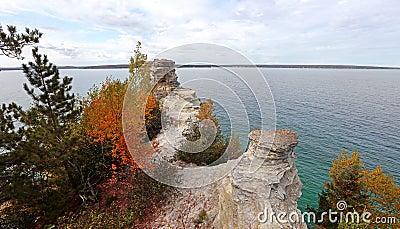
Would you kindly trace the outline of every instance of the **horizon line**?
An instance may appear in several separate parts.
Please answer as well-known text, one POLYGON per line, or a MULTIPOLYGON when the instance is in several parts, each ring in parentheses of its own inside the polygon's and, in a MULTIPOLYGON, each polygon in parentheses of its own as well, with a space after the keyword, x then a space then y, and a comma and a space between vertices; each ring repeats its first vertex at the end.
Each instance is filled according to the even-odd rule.
MULTIPOLYGON (((219 65, 215 64, 175 64, 175 68, 204 68, 227 67, 234 67, 257 68, 302 68, 325 69, 400 69, 400 67, 390 66, 361 65, 332 64, 223 64, 219 65)), ((101 65, 85 65, 79 66, 69 65, 57 66, 58 69, 122 69, 129 68, 129 64, 103 64, 101 65)), ((22 70, 22 67, 0 67, 0 71, 22 70)))

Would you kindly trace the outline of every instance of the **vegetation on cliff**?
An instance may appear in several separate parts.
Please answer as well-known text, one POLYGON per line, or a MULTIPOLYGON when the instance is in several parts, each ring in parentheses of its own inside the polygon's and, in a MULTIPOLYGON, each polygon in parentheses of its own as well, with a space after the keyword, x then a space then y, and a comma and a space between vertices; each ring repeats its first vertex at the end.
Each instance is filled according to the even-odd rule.
MULTIPOLYGON (((140 52, 141 44, 139 42, 130 61, 129 76, 126 80, 114 80, 109 78, 99 87, 94 87, 82 101, 71 92, 72 86, 72 77, 61 77, 57 67, 49 61, 46 55, 40 54, 38 48, 32 49, 33 61, 22 67, 28 83, 22 86, 32 100, 31 108, 25 109, 14 103, 0 106, 0 226, 6 228, 39 228, 57 226, 61 228, 127 228, 131 227, 142 228, 146 226, 146 220, 151 220, 157 209, 171 195, 170 188, 151 178, 140 169, 128 149, 126 141, 138 143, 132 150, 141 151, 140 144, 145 136, 152 140, 161 130, 161 111, 157 100, 153 95, 147 96, 150 78, 147 73, 138 71, 146 62, 148 56, 140 52), (133 119, 128 123, 129 131, 134 133, 130 139, 126 139, 122 122, 124 97, 129 88, 135 100, 131 111, 137 116, 144 119, 145 129, 133 119), (144 114, 139 113, 142 104, 145 106, 144 114)), ((357 152, 350 154, 343 151, 333 163, 329 173, 330 181, 324 184, 324 189, 320 195, 318 209, 311 209, 320 215, 330 209, 336 209, 338 201, 345 201, 348 205, 344 212, 370 212, 375 217, 391 217, 400 218, 400 188, 392 177, 383 173, 380 166, 373 170, 366 169, 357 152)), ((207 128, 215 125, 216 137, 206 150, 195 154, 179 151, 175 159, 198 165, 213 165, 240 156, 240 144, 237 136, 226 136, 221 133, 218 121, 213 113, 214 109, 213 102, 209 99, 201 104, 197 119, 207 128)), ((0 26, 0 51, 8 57, 22 59, 21 53, 24 46, 37 43, 42 34, 38 31, 26 29, 25 33, 17 34, 15 27, 8 26, 8 34, 0 26)), ((319 228, 399 228, 400 221, 376 224, 332 223, 326 219, 315 226, 319 228)), ((194 223, 196 225, 203 223, 209 215, 203 208, 194 223)), ((189 213, 180 209, 182 225, 189 225, 184 219, 189 213)), ((194 207, 195 203, 187 201, 183 204, 194 207)), ((240 173, 235 179, 241 181, 240 173)), ((277 193, 283 195, 282 191, 278 188, 277 193)), ((199 139, 187 139, 194 142, 199 139)), ((249 179, 242 179, 245 184, 249 179)), ((295 180, 297 186, 301 181, 295 180)), ((297 170, 293 170, 293 174, 297 174, 297 170)))
MULTIPOLYGON (((115 227, 130 227, 141 225, 143 221, 167 196, 169 188, 143 173, 128 150, 126 141, 142 142, 145 132, 151 140, 159 133, 161 126, 161 114, 158 102, 154 96, 146 94, 150 86, 149 74, 138 70, 145 64, 147 56, 140 52, 141 45, 139 42, 130 61, 129 77, 124 81, 107 78, 103 84, 90 90, 87 97, 81 100, 72 93, 72 78, 66 76, 61 78, 57 67, 49 61, 46 55, 40 55, 37 47, 32 51, 34 61, 23 67, 28 83, 23 87, 32 100, 32 106, 26 110, 14 103, 2 106, 0 110, 0 169, 2 174, 0 183, 1 209, 0 226, 8 228, 37 228, 55 225, 60 227, 75 228, 114 226, 115 227), (128 123, 129 130, 134 132, 134 139, 125 139, 122 121, 124 98, 129 86, 134 99, 133 113, 140 116, 138 108, 145 102, 145 111, 143 115, 145 122, 145 130, 137 123, 128 123)), ((13 32, 7 39, 15 43, 20 38, 27 43, 18 43, 11 49, 11 44, 2 40, 2 51, 11 57, 22 58, 20 50, 26 45, 36 43, 41 35, 37 30, 31 31, 26 30, 28 34, 16 36, 13 32), (9 53, 12 49, 14 54, 9 53)), ((204 112, 198 115, 218 121, 212 115, 212 103, 210 101, 201 107, 204 112)))
POLYGON ((400 224, 398 220, 400 217, 400 186, 396 183, 393 177, 382 172, 381 165, 374 170, 370 170, 365 167, 360 157, 360 153, 354 151, 350 156, 348 152, 341 152, 338 156, 332 163, 332 167, 329 171, 329 176, 331 180, 324 184, 324 189, 319 196, 319 206, 317 210, 311 209, 318 213, 317 216, 321 216, 323 212, 328 212, 330 208, 334 211, 341 210, 344 214, 356 212, 361 216, 365 212, 371 213, 370 223, 363 222, 360 218, 360 222, 350 222, 334 223, 329 221, 328 217, 325 217, 324 220, 316 225, 319 228, 398 228, 400 224), (345 201, 347 205, 345 209, 338 209, 337 205, 339 201, 345 201), (392 222, 386 219, 394 219, 392 222))
MULTIPOLYGON (((0 169, 1 173, 0 188, 0 226, 7 228, 39 228, 58 223, 60 227, 79 228, 93 226, 104 227, 103 220, 110 220, 107 225, 132 226, 139 223, 151 209, 165 199, 166 187, 143 173, 136 165, 126 147, 122 130, 122 109, 124 95, 129 82, 134 80, 142 87, 138 87, 137 94, 147 81, 138 73, 138 69, 145 61, 145 55, 140 53, 139 43, 131 60, 131 76, 125 81, 107 79, 100 88, 94 88, 84 100, 77 99, 71 91, 72 78, 66 76, 61 78, 57 67, 49 61, 46 55, 40 55, 37 47, 32 51, 34 61, 22 66, 28 82, 23 87, 34 103, 26 110, 14 103, 7 105, 3 104, 0 110, 0 169), (109 223, 115 220, 116 224, 109 223)), ((145 114, 146 124, 155 134, 159 123, 152 120, 158 120, 158 104, 150 97, 145 114)), ((20 58, 20 49, 30 41, 26 36, 11 36, 15 39, 23 39, 26 43, 18 43, 13 49, 14 54, 10 56, 20 58)), ((41 34, 35 30, 31 34, 34 43, 41 34)), ((2 51, 9 49, 11 43, 2 43, 2 51)), ((145 132, 139 128, 136 132, 145 132)))
POLYGON ((79 140, 74 134, 74 124, 78 118, 79 110, 74 94, 70 94, 72 79, 68 77, 60 78, 58 70, 53 64, 49 62, 46 55, 42 56, 36 47, 33 51, 34 61, 22 67, 30 85, 24 83, 24 88, 28 95, 32 98, 33 104, 30 109, 24 110, 14 103, 7 106, 3 105, 0 111, 1 128, 1 148, 6 150, 1 156, 2 187, 1 194, 3 201, 7 201, 10 207, 6 208, 6 223, 18 222, 23 227, 30 226, 35 219, 37 222, 54 220, 65 208, 66 200, 62 196, 67 196, 80 182, 80 178, 73 168, 77 166, 75 152, 79 146, 79 140))
MULTIPOLYGON (((176 159, 183 161, 187 163, 193 163, 197 165, 210 165, 225 162, 230 159, 238 158, 241 154, 241 145, 239 141, 238 136, 232 134, 232 136, 227 136, 222 133, 219 126, 218 121, 213 112, 215 108, 211 99, 209 99, 200 104, 200 109, 196 117, 198 118, 200 122, 207 120, 212 122, 203 122, 204 128, 212 128, 213 125, 216 129, 216 134, 211 145, 204 150, 200 152, 196 153, 191 153, 192 149, 186 149, 188 151, 179 150, 176 154, 176 159), (225 151, 227 153, 224 155, 225 151)), ((200 145, 207 141, 207 139, 202 139, 212 135, 203 136, 199 136, 199 138, 193 139, 188 140, 193 141, 199 140, 198 143, 200 145)), ((183 145, 183 150, 185 147, 183 145)))

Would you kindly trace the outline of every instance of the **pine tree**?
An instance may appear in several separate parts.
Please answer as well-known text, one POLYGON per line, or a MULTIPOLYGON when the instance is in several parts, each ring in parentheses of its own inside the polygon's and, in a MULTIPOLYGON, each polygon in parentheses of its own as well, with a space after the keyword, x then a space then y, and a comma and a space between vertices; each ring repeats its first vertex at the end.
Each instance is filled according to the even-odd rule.
POLYGON ((72 130, 71 126, 77 119, 79 112, 77 108, 74 94, 70 94, 72 78, 66 77, 61 79, 57 67, 50 63, 46 55, 39 55, 37 47, 33 51, 34 62, 23 66, 23 71, 28 80, 29 84, 24 84, 24 88, 33 101, 33 106, 26 111, 15 104, 3 105, 0 114, 0 125, 2 141, 0 147, 3 151, 0 158, 0 167, 2 175, 1 184, 1 195, 10 207, 6 208, 6 217, 2 217, 2 225, 10 225, 14 227, 30 227, 35 224, 52 221, 65 209, 65 204, 71 184, 76 184, 73 170, 68 162, 75 146, 70 136, 72 130))

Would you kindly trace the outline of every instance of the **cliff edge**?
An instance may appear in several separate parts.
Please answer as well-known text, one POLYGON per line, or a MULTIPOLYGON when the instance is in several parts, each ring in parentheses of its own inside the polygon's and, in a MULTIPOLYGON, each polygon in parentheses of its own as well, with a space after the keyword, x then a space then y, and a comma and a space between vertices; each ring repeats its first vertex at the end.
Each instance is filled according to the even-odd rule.
POLYGON ((275 131, 261 130, 254 130, 249 135, 251 142, 249 148, 242 156, 237 166, 224 178, 217 182, 205 187, 194 189, 177 189, 175 195, 164 208, 160 210, 158 219, 150 226, 154 228, 221 228, 225 229, 236 228, 254 228, 271 229, 286 228, 307 229, 306 224, 301 222, 301 212, 297 208, 297 201, 301 195, 302 184, 298 175, 295 164, 296 156, 293 150, 297 143, 298 135, 290 130, 279 130, 275 131), (289 216, 298 222, 290 222, 289 216), (287 215, 278 220, 278 215, 287 215), (254 171, 251 165, 257 165, 254 171))
MULTIPOLYGON (((290 130, 254 130, 249 133, 250 145, 244 154, 236 160, 237 166, 220 180, 202 188, 190 189, 176 189, 175 194, 164 207, 157 212, 157 219, 148 228, 261 228, 269 229, 282 228, 307 228, 306 224, 300 221, 301 213, 297 208, 297 201, 301 195, 302 185, 295 164, 296 156, 293 150, 298 142, 298 134, 290 130), (278 220, 278 215, 282 216, 283 214, 287 215, 278 220), (294 218, 298 222, 291 222, 294 218), (290 215, 292 220, 287 219, 290 215)), ((191 134, 190 130, 198 121, 196 117, 200 105, 200 101, 193 90, 180 87, 175 71, 174 62, 169 60, 154 60, 151 70, 151 79, 158 82, 155 92, 165 118, 165 124, 177 129, 173 144, 167 140, 163 129, 157 137, 161 156, 169 162, 174 156, 174 144, 179 142, 182 138, 191 134), (179 107, 178 112, 174 107, 179 107)), ((225 166, 220 164, 215 166, 225 166)))
POLYGON ((249 148, 243 155, 239 163, 228 177, 223 179, 219 188, 218 213, 214 223, 215 228, 307 228, 305 224, 300 222, 289 222, 289 214, 301 216, 301 212, 297 208, 297 201, 301 195, 302 184, 298 175, 297 169, 295 165, 296 156, 293 150, 298 142, 298 135, 294 132, 290 130, 279 130, 275 131, 263 130, 254 130, 249 135, 251 142, 249 148), (277 217, 279 214, 287 216, 278 221, 277 217), (255 164, 257 168, 252 168, 255 164))

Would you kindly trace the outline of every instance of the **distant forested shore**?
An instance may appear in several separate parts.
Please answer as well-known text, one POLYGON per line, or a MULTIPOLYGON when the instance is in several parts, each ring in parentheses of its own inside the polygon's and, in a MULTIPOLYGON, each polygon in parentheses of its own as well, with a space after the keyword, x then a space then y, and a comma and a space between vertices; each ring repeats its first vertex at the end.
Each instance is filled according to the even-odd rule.
MULTIPOLYGON (((299 68, 322 69, 396 69, 400 69, 400 67, 371 66, 361 65, 301 65, 295 64, 297 65, 285 64, 259 64, 251 65, 229 64, 218 65, 212 64, 176 64, 176 68, 204 68, 227 67, 231 67, 254 68, 299 68)), ((125 69, 129 68, 129 64, 112 64, 108 65, 103 65, 81 66, 58 66, 58 69, 125 69)), ((0 67, 0 71, 22 70, 22 67, 0 67)))

